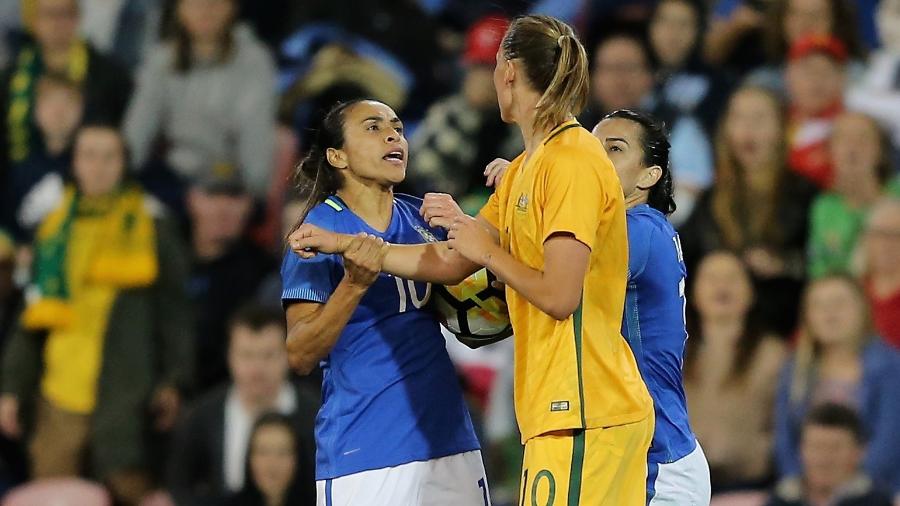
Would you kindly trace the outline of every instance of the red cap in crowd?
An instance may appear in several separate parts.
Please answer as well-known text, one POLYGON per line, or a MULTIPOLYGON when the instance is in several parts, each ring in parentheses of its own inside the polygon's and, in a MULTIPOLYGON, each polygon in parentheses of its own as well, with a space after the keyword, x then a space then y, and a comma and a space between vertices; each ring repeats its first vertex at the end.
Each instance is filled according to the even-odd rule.
POLYGON ((463 56, 464 64, 486 64, 493 65, 496 61, 496 55, 509 24, 509 20, 501 17, 492 16, 481 19, 470 28, 466 35, 466 47, 463 56))
POLYGON ((800 38, 790 48, 788 55, 789 61, 793 61, 815 53, 824 54, 832 58, 842 64, 847 62, 848 54, 845 44, 832 35, 811 35, 800 38))

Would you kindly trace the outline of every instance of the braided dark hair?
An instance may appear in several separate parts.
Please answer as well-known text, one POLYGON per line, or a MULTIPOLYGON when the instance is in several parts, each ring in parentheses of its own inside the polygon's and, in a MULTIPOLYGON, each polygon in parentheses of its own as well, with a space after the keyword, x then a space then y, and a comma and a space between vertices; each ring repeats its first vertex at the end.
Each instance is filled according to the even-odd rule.
POLYGON ((313 141, 305 157, 298 164, 293 175, 295 184, 299 197, 307 202, 305 207, 292 231, 296 230, 304 221, 309 212, 317 205, 323 202, 328 196, 333 195, 343 187, 344 181, 342 175, 328 162, 327 151, 330 147, 340 149, 344 147, 344 131, 345 113, 350 107, 369 99, 354 99, 338 103, 332 107, 324 117, 319 127, 315 132, 313 141))
POLYGON ((643 163, 645 167, 659 166, 662 172, 660 179, 648 190, 648 205, 666 215, 674 214, 676 207, 671 170, 669 160, 670 144, 668 138, 668 134, 665 123, 645 113, 623 109, 607 114, 603 120, 615 118, 631 121, 641 126, 641 139, 643 155, 643 163))

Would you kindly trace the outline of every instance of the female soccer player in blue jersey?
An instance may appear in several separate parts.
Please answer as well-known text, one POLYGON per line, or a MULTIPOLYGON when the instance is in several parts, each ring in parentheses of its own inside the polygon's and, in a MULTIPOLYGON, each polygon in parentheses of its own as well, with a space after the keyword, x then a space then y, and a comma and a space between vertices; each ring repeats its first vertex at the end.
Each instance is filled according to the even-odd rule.
POLYGON ((629 250, 629 273, 622 331, 631 347, 655 404, 656 426, 648 461, 648 505, 708 505, 710 500, 710 480, 708 463, 690 427, 683 385, 682 367, 687 333, 685 326, 685 270, 679 237, 665 217, 675 211, 669 160, 669 142, 663 124, 650 116, 627 110, 610 113, 594 128, 593 133, 603 144, 618 173, 625 196, 629 250))
POLYGON ((446 238, 441 230, 430 228, 419 213, 422 200, 393 193, 392 187, 404 180, 409 149, 400 122, 391 108, 379 102, 364 100, 337 105, 325 118, 307 157, 299 166, 298 175, 312 201, 300 220, 330 231, 355 235, 342 255, 319 254, 305 259, 288 250, 282 266, 283 298, 288 324, 287 346, 292 367, 305 374, 320 363, 323 370, 323 403, 316 421, 318 506, 489 505, 488 492, 479 445, 437 322, 424 308, 432 290, 429 284, 409 281, 380 273, 387 244, 417 244, 446 238))

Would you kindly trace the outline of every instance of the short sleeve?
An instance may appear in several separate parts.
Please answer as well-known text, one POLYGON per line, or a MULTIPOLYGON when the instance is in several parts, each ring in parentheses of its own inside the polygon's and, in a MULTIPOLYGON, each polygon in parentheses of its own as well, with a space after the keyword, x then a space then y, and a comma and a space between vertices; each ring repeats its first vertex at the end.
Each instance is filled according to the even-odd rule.
POLYGON ((281 269, 282 287, 282 304, 301 301, 325 303, 335 289, 340 267, 334 255, 326 255, 320 254, 310 259, 303 259, 293 252, 289 250, 285 255, 281 269))
POLYGON ((538 202, 543 214, 542 243, 556 233, 568 233, 593 250, 598 230, 609 217, 604 220, 604 214, 609 213, 607 206, 609 189, 604 189, 599 170, 598 163, 611 163, 607 161, 587 160, 573 153, 559 153, 545 164, 542 201, 538 202))
POLYGON ((494 229, 500 230, 499 201, 498 191, 495 190, 491 195, 488 200, 479 212, 479 215, 485 219, 494 229))
POLYGON ((638 216, 627 214, 627 229, 629 252, 629 280, 634 280, 640 277, 644 271, 649 259, 650 253, 650 245, 653 244, 653 228, 648 226, 638 216))

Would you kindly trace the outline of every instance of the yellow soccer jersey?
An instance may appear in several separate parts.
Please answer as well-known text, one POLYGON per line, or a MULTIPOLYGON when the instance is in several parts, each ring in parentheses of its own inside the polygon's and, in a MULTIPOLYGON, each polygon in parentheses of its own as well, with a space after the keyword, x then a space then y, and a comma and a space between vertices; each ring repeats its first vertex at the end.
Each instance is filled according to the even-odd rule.
POLYGON ((508 287, 506 295, 515 336, 515 407, 523 441, 548 432, 567 429, 607 427, 640 421, 652 413, 652 402, 628 345, 620 333, 627 280, 628 258, 624 196, 613 166, 600 142, 574 120, 562 124, 551 132, 524 164, 524 152, 510 164, 501 183, 480 214, 500 232, 500 245, 519 261, 541 271, 544 264, 544 242, 555 233, 568 233, 592 249, 581 304, 575 315, 558 322, 508 287))

